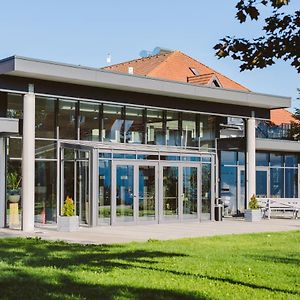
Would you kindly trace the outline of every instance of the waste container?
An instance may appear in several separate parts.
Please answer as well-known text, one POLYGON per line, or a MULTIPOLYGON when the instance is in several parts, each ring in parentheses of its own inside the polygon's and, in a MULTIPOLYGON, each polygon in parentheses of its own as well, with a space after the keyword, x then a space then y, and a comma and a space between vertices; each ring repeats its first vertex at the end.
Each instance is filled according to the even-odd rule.
POLYGON ((215 221, 222 221, 222 205, 218 204, 219 205, 215 205, 215 221))

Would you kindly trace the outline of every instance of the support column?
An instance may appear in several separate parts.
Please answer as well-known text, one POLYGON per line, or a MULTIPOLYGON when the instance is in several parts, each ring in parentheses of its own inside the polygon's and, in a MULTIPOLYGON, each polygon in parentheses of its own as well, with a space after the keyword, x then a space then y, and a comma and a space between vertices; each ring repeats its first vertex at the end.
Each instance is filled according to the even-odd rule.
POLYGON ((4 138, 0 136, 0 228, 6 227, 5 226, 5 213, 6 201, 5 180, 6 182, 5 175, 6 168, 5 165, 5 154, 6 156, 5 149, 5 140, 4 138))
POLYGON ((248 182, 247 191, 247 207, 251 197, 256 194, 256 148, 255 144, 256 138, 255 119, 256 118, 252 117, 251 118, 247 120, 247 184, 248 182))
POLYGON ((28 232, 34 231, 34 214, 35 192, 35 95, 32 91, 24 95, 23 102, 23 138, 22 161, 22 209, 23 213, 22 220, 22 230, 28 232))

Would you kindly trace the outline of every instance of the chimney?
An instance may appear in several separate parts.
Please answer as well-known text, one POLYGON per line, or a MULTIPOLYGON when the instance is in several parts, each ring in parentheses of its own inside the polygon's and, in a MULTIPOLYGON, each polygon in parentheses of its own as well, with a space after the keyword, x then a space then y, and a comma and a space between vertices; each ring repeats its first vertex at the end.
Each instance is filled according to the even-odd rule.
POLYGON ((134 68, 132 67, 128 67, 128 74, 133 75, 134 73, 134 68))

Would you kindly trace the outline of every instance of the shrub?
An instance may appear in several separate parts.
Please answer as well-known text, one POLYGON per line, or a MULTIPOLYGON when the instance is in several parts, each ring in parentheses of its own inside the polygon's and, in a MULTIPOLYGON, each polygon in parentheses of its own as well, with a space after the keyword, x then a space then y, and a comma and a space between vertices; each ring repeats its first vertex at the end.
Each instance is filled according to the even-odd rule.
POLYGON ((249 208, 252 209, 258 209, 259 207, 257 199, 255 195, 253 194, 251 198, 250 199, 249 204, 249 208))
POLYGON ((62 212, 63 216, 74 216, 75 214, 75 208, 73 199, 70 197, 68 195, 65 201, 64 205, 62 209, 62 212))

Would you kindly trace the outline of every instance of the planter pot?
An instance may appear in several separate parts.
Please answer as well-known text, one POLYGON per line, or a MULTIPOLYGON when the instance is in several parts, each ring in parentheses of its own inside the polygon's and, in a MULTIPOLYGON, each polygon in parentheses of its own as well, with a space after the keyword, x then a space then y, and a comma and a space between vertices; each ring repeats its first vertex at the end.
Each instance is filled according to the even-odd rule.
POLYGON ((8 198, 9 202, 12 203, 18 203, 20 199, 20 195, 16 194, 12 194, 14 195, 9 195, 8 198))
POLYGON ((262 218, 261 210, 259 209, 246 209, 245 212, 245 221, 249 222, 253 222, 260 221, 262 218))
POLYGON ((79 229, 79 217, 77 216, 58 216, 57 221, 57 230, 63 232, 71 232, 78 231, 79 229))

